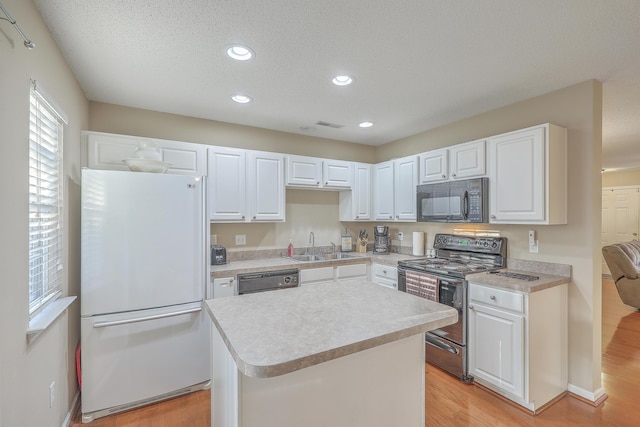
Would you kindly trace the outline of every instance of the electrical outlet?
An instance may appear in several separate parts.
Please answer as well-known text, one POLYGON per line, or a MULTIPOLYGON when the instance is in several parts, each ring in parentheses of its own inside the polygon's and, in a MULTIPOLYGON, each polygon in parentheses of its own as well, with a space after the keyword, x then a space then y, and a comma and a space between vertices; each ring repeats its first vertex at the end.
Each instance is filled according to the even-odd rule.
POLYGON ((530 253, 538 253, 538 241, 536 238, 536 234, 535 230, 529 230, 528 234, 529 250, 530 253))
POLYGON ((403 239, 403 232, 398 232, 397 235, 397 239, 400 241, 404 240, 403 239))
POLYGON ((49 395, 50 399, 49 403, 49 407, 52 408, 55 401, 55 381, 54 381, 50 384, 49 391, 49 395))
POLYGON ((217 245, 217 235, 215 234, 211 235, 210 236, 210 244, 213 245, 217 245))
POLYGON ((235 235, 235 244, 238 245, 246 245, 246 235, 235 235))

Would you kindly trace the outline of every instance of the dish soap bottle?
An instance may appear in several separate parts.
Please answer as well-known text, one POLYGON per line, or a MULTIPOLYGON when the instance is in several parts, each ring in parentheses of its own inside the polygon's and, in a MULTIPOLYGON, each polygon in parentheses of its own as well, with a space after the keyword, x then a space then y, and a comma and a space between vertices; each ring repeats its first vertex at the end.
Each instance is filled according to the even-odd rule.
POLYGON ((292 243, 292 242, 291 238, 287 249, 287 255, 288 257, 292 257, 294 254, 294 247, 292 243))
POLYGON ((351 252, 352 250, 352 238, 347 228, 346 227, 343 233, 342 232, 341 241, 341 252, 351 252))

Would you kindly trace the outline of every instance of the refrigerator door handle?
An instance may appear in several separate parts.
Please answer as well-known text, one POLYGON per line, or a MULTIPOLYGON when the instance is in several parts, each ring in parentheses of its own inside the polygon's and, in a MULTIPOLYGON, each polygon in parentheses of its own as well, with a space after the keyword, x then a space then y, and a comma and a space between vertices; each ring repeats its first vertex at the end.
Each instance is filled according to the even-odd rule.
POLYGON ((199 312, 203 309, 201 308, 196 308, 174 312, 157 315, 141 317, 139 318, 129 319, 114 321, 101 322, 97 322, 92 326, 95 328, 99 328, 133 323, 158 319, 199 312))

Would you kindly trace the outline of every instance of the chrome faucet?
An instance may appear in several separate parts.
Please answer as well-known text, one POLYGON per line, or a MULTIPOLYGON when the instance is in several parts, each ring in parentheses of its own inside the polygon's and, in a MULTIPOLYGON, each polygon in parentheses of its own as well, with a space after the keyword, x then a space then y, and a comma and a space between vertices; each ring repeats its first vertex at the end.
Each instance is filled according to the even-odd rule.
POLYGON ((314 232, 310 232, 309 240, 309 243, 313 244, 312 245, 311 255, 315 254, 315 237, 314 232))

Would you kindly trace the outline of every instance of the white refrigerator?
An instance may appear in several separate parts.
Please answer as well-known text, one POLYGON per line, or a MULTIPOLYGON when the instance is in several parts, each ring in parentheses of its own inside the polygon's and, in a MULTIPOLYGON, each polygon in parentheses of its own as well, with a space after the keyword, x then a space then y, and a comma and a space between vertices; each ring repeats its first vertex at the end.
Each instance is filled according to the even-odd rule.
POLYGON ((128 409, 208 387, 210 383, 209 321, 202 306, 207 274, 206 227, 204 178, 192 176, 83 169, 82 173, 81 204, 81 407, 83 422, 128 409))

